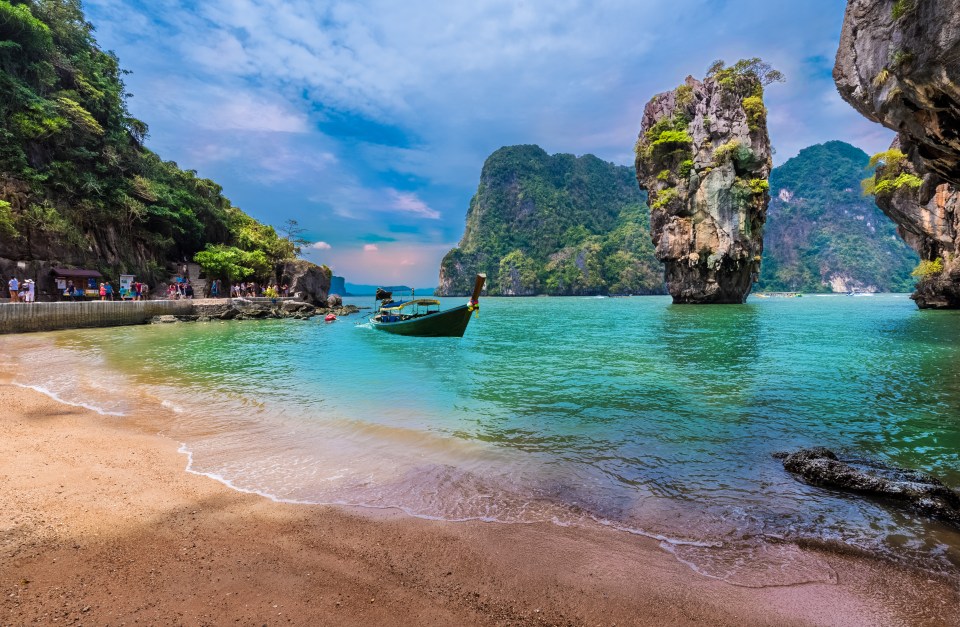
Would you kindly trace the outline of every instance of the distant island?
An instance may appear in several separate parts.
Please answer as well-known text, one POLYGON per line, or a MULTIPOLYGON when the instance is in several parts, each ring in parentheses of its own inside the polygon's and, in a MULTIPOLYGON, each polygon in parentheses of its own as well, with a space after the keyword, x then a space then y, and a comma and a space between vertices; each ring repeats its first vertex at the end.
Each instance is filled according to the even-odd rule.
POLYGON ((772 171, 770 179, 771 202, 768 209, 760 278, 754 291, 839 292, 859 291, 876 292, 910 292, 916 280, 910 273, 920 260, 896 232, 896 225, 879 210, 871 197, 863 195, 860 182, 868 173, 869 156, 863 151, 845 142, 832 141, 803 149, 794 157, 772 171))
POLYGON ((459 246, 448 253, 441 263, 438 295, 468 295, 475 273, 486 272, 489 295, 520 296, 524 295, 659 294, 664 293, 662 269, 653 254, 645 196, 638 190, 633 169, 609 163, 590 155, 579 157, 569 154, 549 155, 536 144, 502 147, 487 158, 481 173, 480 184, 467 212, 466 229, 459 246))
MULTIPOLYGON (((487 272, 489 295, 531 295, 664 294, 663 269, 653 254, 646 197, 636 186, 632 168, 605 162, 593 156, 549 155, 538 146, 525 145, 500 148, 485 161, 478 190, 469 207, 465 232, 459 246, 445 255, 440 268, 438 295, 467 295, 474 273, 487 272)), ((919 259, 897 234, 895 226, 861 190, 861 181, 868 173, 869 157, 862 150, 844 142, 834 141, 806 148, 770 173, 771 202, 768 211, 760 276, 753 291, 837 292, 857 291, 910 292, 916 279, 910 276, 919 259)))

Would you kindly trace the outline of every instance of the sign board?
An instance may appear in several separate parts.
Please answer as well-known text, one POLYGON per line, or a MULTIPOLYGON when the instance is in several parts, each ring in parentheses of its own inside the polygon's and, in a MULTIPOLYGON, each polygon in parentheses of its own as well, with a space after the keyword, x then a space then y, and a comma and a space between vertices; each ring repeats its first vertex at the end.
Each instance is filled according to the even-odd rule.
POLYGON ((133 298, 132 287, 135 276, 127 274, 120 274, 120 295, 121 299, 133 298))

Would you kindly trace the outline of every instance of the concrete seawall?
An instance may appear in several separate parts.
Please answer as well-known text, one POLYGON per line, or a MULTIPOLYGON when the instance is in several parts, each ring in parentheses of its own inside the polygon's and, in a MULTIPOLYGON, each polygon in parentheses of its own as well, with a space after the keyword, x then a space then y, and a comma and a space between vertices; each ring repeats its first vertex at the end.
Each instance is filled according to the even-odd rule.
POLYGON ((77 328, 123 326, 147 323, 153 316, 168 315, 190 315, 193 311, 193 302, 188 300, 173 301, 165 300, 131 302, 107 301, 0 304, 0 334, 43 331, 77 328))

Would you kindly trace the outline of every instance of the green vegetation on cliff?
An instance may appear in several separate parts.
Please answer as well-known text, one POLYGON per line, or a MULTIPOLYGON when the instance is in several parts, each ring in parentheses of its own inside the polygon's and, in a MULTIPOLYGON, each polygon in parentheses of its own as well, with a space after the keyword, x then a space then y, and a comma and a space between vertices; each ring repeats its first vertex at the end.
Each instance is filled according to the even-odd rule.
POLYGON ((501 147, 485 161, 477 193, 470 202, 465 233, 459 247, 450 251, 442 261, 439 294, 469 294, 475 272, 487 272, 490 295, 663 293, 662 269, 654 257, 649 228, 649 214, 632 169, 603 161, 589 154, 579 158, 568 154, 549 155, 537 145, 501 147))
POLYGON ((165 261, 189 259, 208 246, 218 244, 269 263, 294 256, 294 244, 232 206, 217 184, 162 159, 143 146, 148 126, 129 115, 119 59, 98 47, 78 0, 0 0, 0 258, 48 263, 84 264, 104 270, 134 270, 154 279, 165 275, 165 261))
POLYGON ((780 291, 830 292, 832 284, 836 290, 873 289, 880 291, 911 291, 915 280, 910 276, 919 259, 896 233, 894 224, 877 208, 872 199, 861 194, 860 183, 871 164, 868 155, 859 149, 838 140, 804 149, 795 157, 772 171, 770 179, 771 202, 768 209, 761 274, 757 290, 780 291))

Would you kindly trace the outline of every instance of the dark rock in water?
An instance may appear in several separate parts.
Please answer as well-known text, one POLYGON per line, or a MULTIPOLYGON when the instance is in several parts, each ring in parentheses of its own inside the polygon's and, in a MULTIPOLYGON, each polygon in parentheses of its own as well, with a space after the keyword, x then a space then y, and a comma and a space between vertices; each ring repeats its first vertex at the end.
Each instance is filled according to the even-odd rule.
POLYGON ((823 447, 817 447, 786 454, 778 453, 773 456, 783 459, 784 468, 810 484, 862 493, 902 502, 921 514, 940 520, 960 528, 960 494, 945 486, 939 479, 921 472, 893 467, 866 460, 840 460, 835 453, 823 447))
POLYGON ((175 323, 180 321, 177 316, 171 315, 162 315, 158 316, 154 316, 150 322, 154 324, 175 323))
POLYGON ((342 297, 336 294, 331 294, 327 299, 326 303, 327 307, 331 308, 340 307, 342 304, 342 297))
POLYGON ((237 317, 240 313, 239 309, 234 307, 230 306, 223 311, 218 317, 222 320, 231 320, 237 317))

